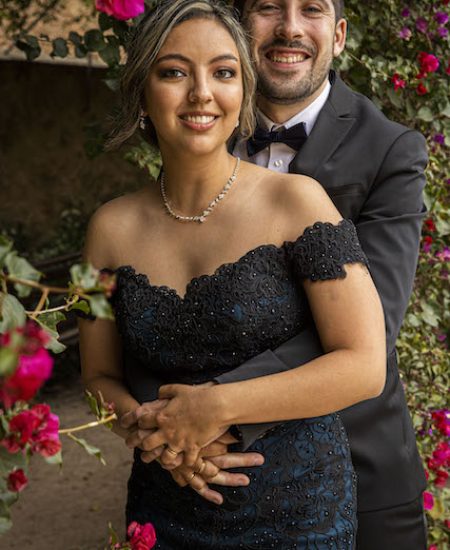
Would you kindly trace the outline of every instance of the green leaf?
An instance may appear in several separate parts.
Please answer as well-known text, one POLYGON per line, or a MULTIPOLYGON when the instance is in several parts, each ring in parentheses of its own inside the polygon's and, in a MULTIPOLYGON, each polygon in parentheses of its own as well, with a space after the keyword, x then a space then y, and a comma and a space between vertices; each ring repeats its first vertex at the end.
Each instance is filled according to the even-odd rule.
POLYGON ((82 44, 79 44, 75 45, 75 56, 78 58, 85 58, 88 52, 87 48, 82 44))
POLYGON ((46 330, 50 337, 50 341, 47 343, 46 348, 57 354, 65 350, 66 348, 59 340, 59 334, 57 328, 58 323, 65 320, 66 316, 60 311, 56 312, 44 313, 41 315, 37 316, 36 320, 40 326, 46 330))
POLYGON ((59 57, 63 58, 67 57, 67 56, 69 52, 66 40, 62 38, 57 38, 52 41, 53 47, 51 54, 50 52, 51 57, 59 57))
POLYGON ((3 477, 16 468, 20 468, 26 470, 27 464, 27 460, 25 455, 21 452, 15 453, 11 453, 5 448, 2 445, 0 448, 0 476, 3 477))
POLYGON ((5 259, 8 254, 11 250, 13 245, 13 242, 5 237, 0 235, 0 267, 2 267, 5 259))
POLYGON ((10 517, 9 508, 7 505, 0 500, 0 535, 4 534, 11 529, 12 525, 12 522, 10 517))
POLYGON ((447 102, 446 106, 445 107, 441 112, 442 115, 448 118, 450 118, 450 102, 447 102))
MULTIPOLYGON (((12 251, 5 257, 5 265, 8 271, 9 275, 18 278, 38 282, 42 274, 32 266, 25 258, 21 257, 14 251, 12 251)), ((32 290, 30 287, 16 283, 14 286, 20 298, 29 296, 32 290)))
POLYGON ((71 310, 79 310, 83 312, 84 313, 89 314, 90 312, 90 308, 88 303, 86 300, 82 300, 75 303, 68 308, 69 312, 71 310))
POLYGON ((73 440, 85 450, 89 455, 94 456, 104 465, 106 465, 106 462, 102 456, 101 451, 100 449, 88 443, 85 439, 79 438, 75 436, 72 434, 70 434, 70 438, 73 440))
POLYGON ((103 35, 101 31, 97 29, 93 29, 88 31, 84 35, 84 41, 85 45, 89 51, 99 51, 105 47, 105 43, 103 35))
POLYGON ((114 320, 114 317, 111 306, 104 294, 93 294, 95 295, 89 296, 89 300, 91 312, 95 317, 102 319, 114 320))
POLYGON ((82 38, 80 34, 76 32, 72 31, 69 34, 69 40, 75 45, 80 45, 82 42, 82 38))
POLYGON ((418 118, 425 121, 426 122, 430 122, 434 119, 435 115, 432 110, 428 107, 424 106, 418 111, 417 116, 418 118))
POLYGON ((94 397, 92 393, 87 390, 85 390, 85 397, 88 404, 90 408, 92 413, 98 418, 100 418, 101 414, 97 399, 94 397))
POLYGON ((120 61, 120 54, 119 47, 112 44, 109 44, 98 52, 101 58, 108 66, 112 66, 117 65, 120 61))
POLYGON ((425 303, 422 303, 422 319, 428 324, 433 327, 438 327, 439 323, 439 319, 434 310, 431 306, 425 303))
POLYGON ((30 35, 26 35, 16 40, 15 45, 16 47, 25 53, 28 61, 32 61, 38 57, 41 53, 41 48, 38 41, 36 37, 30 35))
POLYGON ((10 376, 15 370, 18 362, 18 354, 12 349, 8 347, 0 348, 0 377, 10 376))
POLYGON ((113 22, 112 23, 112 18, 105 13, 103 12, 99 12, 98 21, 100 29, 103 32, 111 28, 112 28, 113 22))
POLYGON ((98 271, 94 267, 86 263, 81 264, 77 264, 72 266, 70 270, 71 278, 72 282, 75 286, 83 288, 84 290, 88 290, 96 287, 98 279, 98 271))
POLYGON ((52 465, 56 465, 62 467, 63 461, 62 455, 62 451, 60 451, 54 455, 49 457, 45 457, 45 461, 49 464, 52 465))
POLYGON ((387 94, 392 104, 396 107, 400 109, 403 108, 404 104, 403 96, 402 96, 401 92, 395 92, 393 88, 389 88, 387 92, 387 94))
POLYGON ((15 296, 1 292, 0 293, 0 334, 8 331, 14 328, 23 326, 26 321, 26 314, 23 306, 15 296))

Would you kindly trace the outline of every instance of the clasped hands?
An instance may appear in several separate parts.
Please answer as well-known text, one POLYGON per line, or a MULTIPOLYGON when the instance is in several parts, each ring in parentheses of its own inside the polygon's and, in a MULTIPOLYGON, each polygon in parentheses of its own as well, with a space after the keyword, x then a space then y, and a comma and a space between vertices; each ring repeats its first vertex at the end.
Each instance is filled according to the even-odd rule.
POLYGON ((141 459, 148 463, 157 459, 162 467, 170 471, 173 478, 182 487, 189 485, 204 498, 220 505, 224 500, 220 493, 211 489, 208 484, 228 486, 246 486, 251 480, 244 474, 226 472, 226 468, 249 467, 263 464, 264 458, 259 453, 228 453, 228 445, 237 442, 227 431, 229 427, 222 422, 220 407, 214 393, 214 383, 207 383, 194 386, 177 384, 162 386, 159 392, 159 399, 142 405, 133 411, 125 414, 120 420, 121 427, 127 429, 129 434, 125 443, 131 448, 137 447, 142 450, 141 459))

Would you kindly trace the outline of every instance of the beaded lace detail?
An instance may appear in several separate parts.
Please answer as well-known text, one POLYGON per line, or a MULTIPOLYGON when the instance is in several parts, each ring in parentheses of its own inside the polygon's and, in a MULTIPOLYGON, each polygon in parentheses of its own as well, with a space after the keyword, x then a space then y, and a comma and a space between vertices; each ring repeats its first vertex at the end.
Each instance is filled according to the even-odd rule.
MULTIPOLYGON (((137 273, 130 265, 117 268, 117 288, 113 301, 126 359, 125 376, 131 392, 141 401, 148 399, 145 394, 145 377, 155 376, 164 383, 201 383, 234 368, 269 348, 274 349, 313 323, 301 280, 306 278, 315 281, 345 278, 345 264, 358 262, 368 265, 357 239, 352 221, 344 220, 337 225, 319 222, 310 227, 294 242, 287 242, 280 246, 269 244, 252 249, 235 262, 222 265, 211 275, 201 276, 190 280, 183 298, 172 288, 152 285, 147 276, 137 273), (131 363, 134 375, 126 375, 131 363)), ((225 504, 219 507, 205 501, 188 489, 180 489, 158 464, 144 465, 137 457, 129 484, 128 521, 153 521, 158 535, 158 550, 193 549, 198 550, 272 548, 287 550, 295 548, 326 548, 347 550, 353 548, 355 527, 355 480, 345 431, 337 414, 319 418, 290 422, 276 428, 254 444, 253 448, 263 453, 267 462, 261 467, 248 469, 252 481, 249 487, 236 489, 219 487, 225 498, 225 504)))

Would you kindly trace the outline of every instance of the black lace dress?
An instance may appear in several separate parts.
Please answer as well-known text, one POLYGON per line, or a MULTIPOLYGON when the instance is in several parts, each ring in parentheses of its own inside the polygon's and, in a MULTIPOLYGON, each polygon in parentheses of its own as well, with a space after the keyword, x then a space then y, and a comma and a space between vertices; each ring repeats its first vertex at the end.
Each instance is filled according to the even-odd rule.
MULTIPOLYGON (((118 327, 123 340, 125 379, 131 393, 141 402, 156 398, 149 390, 149 382, 199 384, 228 371, 269 348, 274 349, 313 323, 301 280, 305 278, 315 281, 345 277, 344 263, 368 262, 359 245, 352 221, 345 220, 336 225, 319 222, 310 227, 294 242, 286 242, 282 246, 262 245, 248 252, 237 261, 220 266, 213 275, 195 278, 189 283, 184 299, 169 287, 152 285, 145 275, 137 274, 130 265, 117 268, 117 289, 113 301, 118 327)), ((249 487, 217 489, 224 495, 224 503, 220 506, 207 502, 189 488, 180 488, 158 463, 144 464, 136 453, 128 488, 127 521, 153 522, 158 538, 156 548, 161 550, 308 549, 350 549, 354 547, 356 524, 355 481, 346 434, 337 413, 322 417, 286 422, 255 443, 251 448, 265 455, 264 466, 245 469, 251 480, 249 487)))

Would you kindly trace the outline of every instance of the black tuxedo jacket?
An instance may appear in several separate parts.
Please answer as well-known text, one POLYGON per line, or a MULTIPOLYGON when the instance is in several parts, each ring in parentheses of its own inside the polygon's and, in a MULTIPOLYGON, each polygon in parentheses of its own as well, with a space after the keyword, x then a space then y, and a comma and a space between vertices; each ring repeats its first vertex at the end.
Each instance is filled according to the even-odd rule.
MULTIPOLYGON (((425 213, 422 196, 425 180, 424 172, 427 162, 426 144, 422 135, 387 119, 367 97, 351 91, 333 71, 330 75, 332 90, 306 143, 290 164, 289 171, 313 177, 321 183, 344 218, 353 219, 362 246, 369 259, 371 273, 383 304, 387 331, 387 381, 381 397, 363 402, 340 412, 349 436, 354 465, 358 476, 358 511, 374 510, 394 506, 414 500, 424 489, 426 482, 416 445, 414 433, 397 367, 395 344, 411 293, 417 261, 422 221, 425 213)), ((268 350, 234 370, 217 378, 218 383, 233 382, 279 372, 305 363, 323 353, 317 333, 306 331, 274 350, 268 350)), ((250 426, 240 426, 244 449, 273 425, 258 424, 250 426)))

